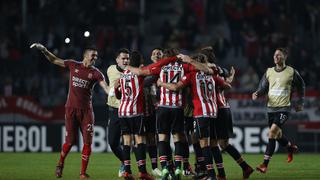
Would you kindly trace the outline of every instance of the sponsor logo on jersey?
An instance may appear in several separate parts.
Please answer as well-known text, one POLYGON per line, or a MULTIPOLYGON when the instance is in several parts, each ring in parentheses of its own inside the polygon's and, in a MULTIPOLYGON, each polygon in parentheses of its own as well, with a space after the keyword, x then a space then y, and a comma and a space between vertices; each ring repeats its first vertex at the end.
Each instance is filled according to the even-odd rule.
POLYGON ((89 84, 89 81, 85 80, 82 79, 74 76, 72 76, 72 84, 74 87, 87 88, 88 88, 89 84))

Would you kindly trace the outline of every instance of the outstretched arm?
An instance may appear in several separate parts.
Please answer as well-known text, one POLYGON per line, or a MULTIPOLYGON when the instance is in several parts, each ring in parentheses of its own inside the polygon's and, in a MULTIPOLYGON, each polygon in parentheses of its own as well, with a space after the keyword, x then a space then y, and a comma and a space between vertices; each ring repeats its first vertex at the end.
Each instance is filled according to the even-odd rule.
POLYGON ((99 84, 107 95, 109 94, 110 87, 108 86, 105 80, 103 80, 99 82, 99 84))
POLYGON ((189 56, 181 54, 177 55, 177 57, 181 59, 182 59, 183 62, 188 63, 194 66, 194 68, 200 71, 202 71, 208 74, 214 74, 214 73, 213 69, 206 65, 207 64, 201 63, 199 62, 194 60, 189 56))
POLYGON ((159 71, 161 67, 172 62, 176 61, 177 59, 176 55, 171 57, 169 57, 161 59, 157 62, 141 68, 141 67, 139 68, 130 66, 126 66, 126 69, 130 70, 133 74, 135 74, 139 76, 146 76, 159 74, 160 71, 159 71))
POLYGON ((35 48, 41 51, 51 63, 58 65, 62 67, 65 67, 64 60, 57 57, 52 53, 49 51, 48 51, 46 47, 39 43, 34 43, 29 47, 31 48, 35 48))

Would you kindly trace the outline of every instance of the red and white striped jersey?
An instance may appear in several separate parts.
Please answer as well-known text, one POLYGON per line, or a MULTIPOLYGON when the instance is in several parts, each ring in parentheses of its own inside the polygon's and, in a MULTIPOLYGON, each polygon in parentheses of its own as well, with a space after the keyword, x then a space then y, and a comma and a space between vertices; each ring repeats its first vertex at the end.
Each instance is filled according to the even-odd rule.
MULTIPOLYGON (((230 106, 225 97, 223 88, 219 87, 221 86, 216 86, 217 100, 218 108, 230 108, 230 106)), ((225 78, 218 75, 217 74, 215 78, 216 80, 217 82, 218 80, 217 81, 218 77, 221 81, 225 81, 225 78)))
POLYGON ((194 107, 193 116, 196 117, 216 117, 217 115, 217 107, 215 87, 215 83, 214 79, 212 75, 205 74, 204 72, 200 71, 196 72, 191 72, 185 76, 183 77, 181 82, 185 85, 191 85, 192 92, 192 96, 194 107))
MULTIPOLYGON (((188 64, 184 64, 178 61, 174 62, 172 62, 168 64, 161 67, 159 77, 162 82, 169 83, 176 83, 187 73, 194 70, 193 66, 192 66, 188 64)), ((159 106, 162 107, 167 107, 180 108, 184 106, 185 100, 182 90, 176 92, 174 91, 169 90, 161 86, 160 91, 160 99, 159 106)))
POLYGON ((120 76, 120 80, 121 96, 120 105, 118 111, 119 118, 120 117, 131 117, 135 116, 142 115, 144 111, 144 98, 143 94, 144 78, 143 76, 138 76, 134 74, 128 70, 125 70, 120 76))

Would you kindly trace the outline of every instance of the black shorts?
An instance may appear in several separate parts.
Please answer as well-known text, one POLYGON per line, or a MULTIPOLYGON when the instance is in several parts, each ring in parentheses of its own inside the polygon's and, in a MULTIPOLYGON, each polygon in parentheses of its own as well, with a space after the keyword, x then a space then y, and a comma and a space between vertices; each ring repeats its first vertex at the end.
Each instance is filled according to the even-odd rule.
POLYGON ((268 112, 268 123, 269 127, 271 127, 273 123, 277 125, 278 127, 282 128, 282 127, 287 120, 288 120, 289 116, 289 112, 268 112))
POLYGON ((184 120, 185 134, 188 135, 192 133, 194 129, 194 118, 192 117, 186 117, 185 115, 184 120))
POLYGON ((137 135, 143 135, 145 132, 145 128, 143 120, 143 116, 135 116, 137 117, 120 118, 121 134, 124 135, 132 134, 137 135))
POLYGON ((197 137, 197 138, 201 139, 202 138, 209 138, 207 137, 213 138, 213 137, 215 134, 214 126, 213 122, 217 119, 206 117, 200 117, 198 118, 194 118, 195 124, 194 131, 197 137))
POLYGON ((172 134, 179 133, 184 133, 184 118, 183 109, 180 108, 160 107, 157 110, 157 133, 162 134, 168 134, 171 132, 172 134))
POLYGON ((153 113, 153 115, 145 117, 144 118, 145 125, 146 131, 146 133, 156 133, 156 117, 153 113))
POLYGON ((230 108, 222 108, 218 109, 218 114, 217 119, 218 120, 214 121, 214 125, 216 133, 216 138, 219 139, 227 139, 232 137, 233 135, 233 127, 232 116, 230 108))

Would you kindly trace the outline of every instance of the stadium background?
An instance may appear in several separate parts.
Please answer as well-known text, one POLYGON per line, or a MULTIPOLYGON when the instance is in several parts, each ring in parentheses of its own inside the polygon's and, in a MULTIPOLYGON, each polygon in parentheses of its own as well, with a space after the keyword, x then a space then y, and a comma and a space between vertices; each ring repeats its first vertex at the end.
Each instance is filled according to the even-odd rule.
MULTIPOLYGON (((50 152, 59 151, 63 138, 64 105, 67 95, 68 72, 48 62, 41 53, 28 49, 32 42, 41 42, 59 57, 81 60, 81 50, 88 42, 94 42, 99 50, 99 59, 95 65, 105 74, 108 66, 115 63, 114 52, 123 47, 143 52, 146 63, 150 63, 150 50, 155 47, 177 47, 184 53, 189 54, 205 45, 213 45, 220 65, 227 68, 236 67, 236 75, 232 90, 228 92, 233 113, 235 128, 235 137, 231 140, 242 153, 263 153, 267 140, 267 126, 265 101, 262 99, 256 102, 250 101, 250 96, 257 86, 260 79, 267 67, 273 66, 273 52, 276 47, 284 46, 289 48, 289 57, 287 63, 297 69, 305 80, 307 93, 304 113, 294 113, 286 126, 286 132, 300 148, 301 152, 319 153, 320 149, 320 87, 318 71, 320 67, 319 55, 320 39, 320 2, 316 0, 156 0, 92 0, 88 1, 72 0, 67 1, 57 0, 13 0, 9 1, 0 1, 0 104, 0 152, 50 152)), ((96 122, 93 149, 94 153, 110 151, 107 145, 107 111, 104 92, 96 87, 93 99, 96 122)), ((80 150, 75 146, 74 151, 80 150)))

